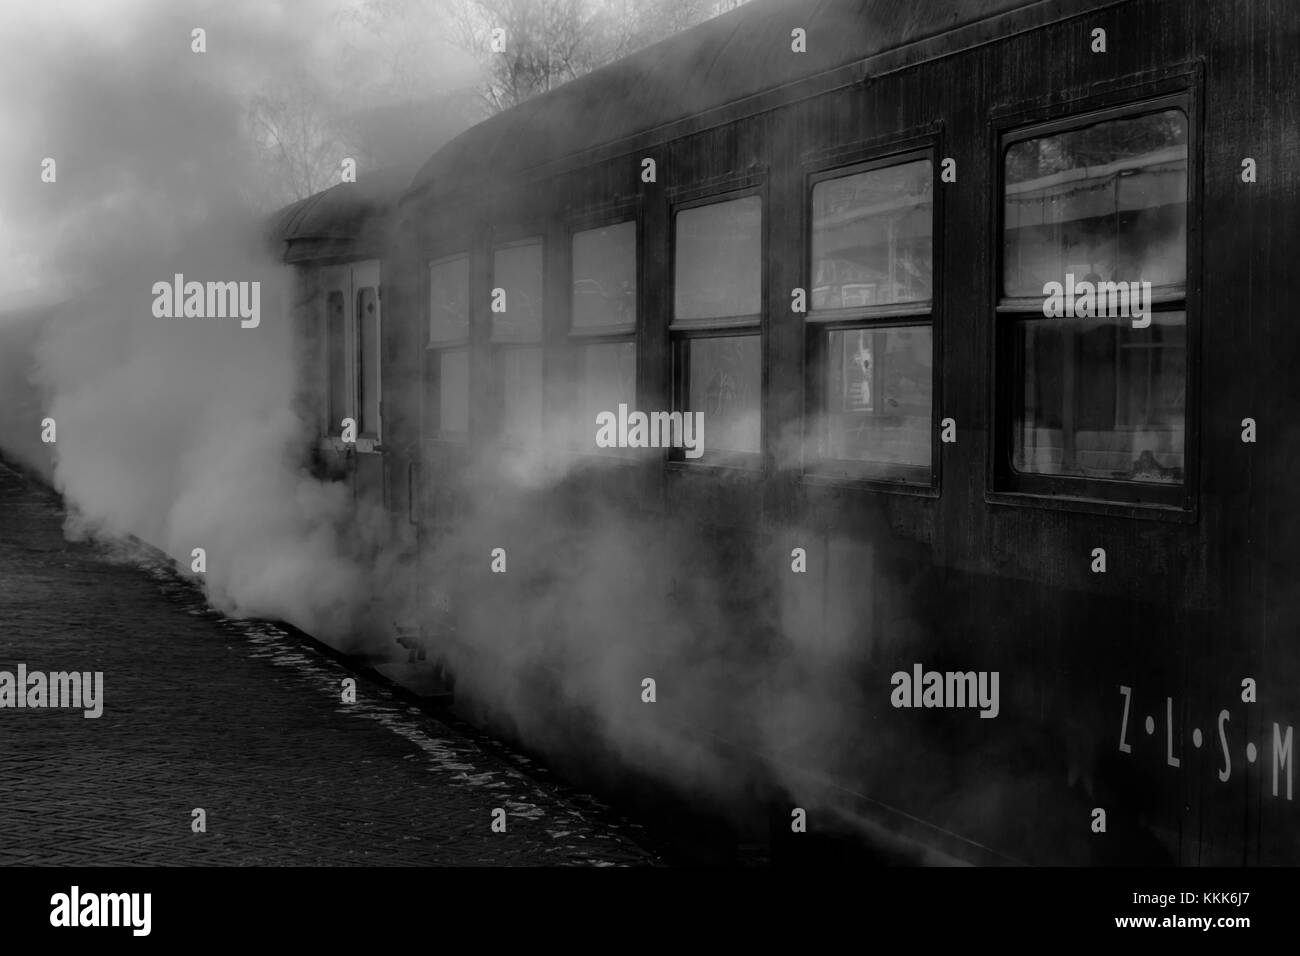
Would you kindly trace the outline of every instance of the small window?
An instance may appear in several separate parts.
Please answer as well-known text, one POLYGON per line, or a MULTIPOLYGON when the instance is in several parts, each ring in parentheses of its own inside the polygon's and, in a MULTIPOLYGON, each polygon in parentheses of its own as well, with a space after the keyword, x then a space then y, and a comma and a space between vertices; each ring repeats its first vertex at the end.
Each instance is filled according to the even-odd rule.
POLYGON ((500 347, 497 354, 498 379, 503 387, 503 418, 501 432, 504 440, 513 445, 529 445, 537 443, 541 437, 543 393, 542 384, 542 349, 538 347, 509 347, 500 347))
MULTIPOLYGON (((702 415, 702 460, 707 463, 756 466, 762 449, 762 343, 760 329, 762 306, 762 200, 754 195, 681 209, 675 216, 674 314, 670 328, 673 335, 675 411, 702 415)), ((684 459, 683 449, 673 449, 672 458, 684 459)))
POLYGON ((1003 286, 998 312, 1001 436, 998 481, 1004 487, 1027 492, 1174 504, 1189 472, 1186 457, 1188 368, 1186 279, 1189 188, 1189 126, 1184 109, 1141 107, 1038 134, 1015 134, 1004 139, 1003 286))
POLYGON ((821 457, 832 460, 864 462, 885 466, 881 471, 900 466, 928 467, 931 456, 932 436, 931 427, 932 367, 933 345, 930 327, 921 326, 894 328, 856 328, 828 332, 829 350, 825 442, 821 457))
POLYGON ((366 287, 359 290, 357 297, 357 321, 359 326, 358 389, 360 418, 358 424, 359 433, 368 437, 379 438, 380 380, 380 349, 379 302, 376 287, 366 287))
POLYGON ((462 255, 435 262, 430 267, 430 344, 462 344, 468 341, 470 280, 468 256, 462 255))
POLYGON ((703 445, 705 458, 723 460, 742 455, 757 455, 761 450, 761 337, 755 334, 688 339, 685 411, 703 414, 703 445))
POLYGON ((812 444, 808 469, 820 474, 927 485, 933 483, 933 340, 931 311, 933 299, 934 170, 930 158, 913 154, 880 161, 848 171, 835 170, 818 176, 811 189, 809 343, 813 406, 820 411, 808 425, 812 444))
POLYGON ((814 185, 812 205, 812 275, 811 306, 813 310, 853 309, 902 303, 927 302, 932 298, 933 177, 930 160, 921 160, 823 180, 814 185))
POLYGON ((636 347, 632 340, 584 344, 581 349, 580 389, 576 441, 580 451, 595 454, 627 454, 627 450, 616 448, 603 448, 596 445, 597 417, 604 412, 618 414, 619 404, 626 405, 629 410, 636 410, 636 347))
POLYGON ((336 436, 341 432, 343 419, 351 415, 347 358, 347 328, 345 315, 346 301, 343 292, 334 289, 326 295, 326 321, 325 326, 327 365, 327 405, 328 419, 325 426, 325 435, 336 436))
POLYGON ((680 210, 676 218, 675 276, 675 302, 674 317, 675 321, 747 316, 757 317, 761 310, 762 288, 762 208, 759 196, 748 197, 680 210))
POLYGON ((468 432, 469 404, 469 350, 464 348, 454 349, 441 349, 437 351, 438 399, 436 431, 440 438, 463 440, 468 432))
POLYGON ((637 261, 636 222, 630 221, 610 226, 578 232, 573 236, 573 330, 634 331, 636 323, 637 283, 636 279, 637 261))
POLYGON ((491 309, 492 321, 492 342, 541 342, 543 306, 543 253, 541 240, 535 239, 496 248, 493 258, 493 283, 491 309))

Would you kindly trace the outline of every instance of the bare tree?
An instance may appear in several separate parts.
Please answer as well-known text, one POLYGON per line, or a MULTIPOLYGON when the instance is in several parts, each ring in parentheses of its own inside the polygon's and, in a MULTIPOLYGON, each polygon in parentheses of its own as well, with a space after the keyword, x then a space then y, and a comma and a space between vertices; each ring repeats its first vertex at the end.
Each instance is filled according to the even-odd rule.
POLYGON ((341 66, 349 84, 374 98, 411 102, 422 101, 448 92, 447 64, 449 11, 444 0, 431 4, 425 0, 360 0, 357 6, 340 11, 336 19, 341 35, 353 37, 353 41, 346 43, 341 66), (361 31, 359 38, 351 28, 361 31))
POLYGON ((503 110, 745 2, 741 0, 436 0, 357 0, 336 18, 337 35, 346 38, 332 71, 322 73, 322 80, 302 70, 279 78, 252 97, 247 110, 248 130, 265 172, 258 199, 276 205, 311 195, 340 181, 340 162, 348 156, 359 164, 404 162, 421 149, 432 148, 474 118, 461 109, 454 94, 458 87, 478 99, 477 115, 503 110), (427 136, 393 136, 405 128, 392 117, 403 109, 427 136), (365 122, 382 105, 381 115, 382 122, 365 122))
POLYGON ((587 0, 469 0, 451 4, 449 13, 454 33, 463 47, 485 67, 480 94, 487 110, 494 113, 518 104, 590 69, 589 38, 596 28, 591 5, 587 0))
POLYGON ((448 0, 448 21, 457 40, 482 66, 484 77, 479 93, 489 113, 507 109, 576 77, 745 2, 741 0, 448 0))
POLYGON ((327 91, 305 74, 296 73, 281 78, 251 97, 246 116, 250 135, 261 157, 265 181, 264 188, 271 202, 283 203, 303 198, 339 182, 343 158, 362 159, 362 147, 338 113, 327 91))

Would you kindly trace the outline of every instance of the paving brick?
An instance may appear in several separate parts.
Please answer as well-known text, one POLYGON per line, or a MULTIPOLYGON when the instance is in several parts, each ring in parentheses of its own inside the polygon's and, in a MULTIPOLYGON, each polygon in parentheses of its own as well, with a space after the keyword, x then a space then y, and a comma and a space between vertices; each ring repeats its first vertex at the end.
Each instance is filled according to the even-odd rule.
POLYGON ((340 681, 353 673, 300 637, 263 622, 231 622, 206 611, 196 591, 161 562, 115 558, 104 546, 64 541, 58 500, 0 464, 0 669, 103 671, 103 717, 87 721, 80 710, 0 709, 0 865, 645 865, 658 861, 638 843, 639 832, 590 797, 529 775, 501 748, 412 707, 380 685, 359 678, 357 704, 340 703, 340 681), (508 833, 490 832, 493 807, 507 808, 508 833), (207 812, 207 833, 191 832, 191 809, 207 812))

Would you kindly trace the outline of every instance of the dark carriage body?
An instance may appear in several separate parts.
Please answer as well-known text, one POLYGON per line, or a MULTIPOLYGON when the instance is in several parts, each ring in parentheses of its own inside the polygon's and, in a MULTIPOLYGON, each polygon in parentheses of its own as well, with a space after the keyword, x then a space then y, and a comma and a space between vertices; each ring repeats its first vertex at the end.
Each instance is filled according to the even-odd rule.
MULTIPOLYGON (((1286 0, 754 3, 476 126, 435 155, 403 198, 385 264, 385 349, 385 443, 401 458, 387 469, 389 509, 418 521, 425 576, 457 610, 457 645, 471 650, 500 628, 538 634, 569 620, 537 597, 576 586, 561 571, 617 517, 637 539, 640 602, 606 623, 611 634, 634 633, 605 677, 624 681, 634 702, 644 674, 661 674, 659 702, 626 718, 659 723, 643 733, 687 749, 707 734, 771 800, 981 862, 1293 863, 1300 829, 1291 730, 1300 715, 1297 574, 1300 514, 1289 486, 1296 464, 1295 277, 1299 10, 1286 0), (1105 198, 1121 245, 1140 227, 1179 236, 1185 269, 1157 291, 1157 335, 1084 331, 1036 348, 1031 296, 1012 294, 1006 260, 1054 242, 1067 262, 1083 226, 1025 233, 1007 191, 1047 210, 1072 175, 1105 198), (632 345, 638 409, 681 409, 692 401, 690 368, 719 340, 750 336, 757 351, 757 443, 723 463, 662 451, 620 458, 573 446, 580 388, 596 345, 632 345), (839 299, 820 313, 792 311, 792 290, 819 295, 810 236, 818 183, 919 162, 932 226, 928 256, 830 283, 839 299), (715 201, 760 202, 761 285, 741 315, 684 316, 681 214, 715 201), (503 250, 528 237, 540 240, 539 364, 543 450, 529 458, 501 437, 523 361, 501 357, 519 344, 494 334, 491 292, 503 250), (623 222, 635 223, 635 326, 574 331, 575 298, 598 288, 574 282, 574 235, 623 222), (1012 182, 1007 150, 1031 140, 1042 160, 1072 131, 1100 123, 1161 120, 1176 146, 1131 147, 1132 162, 1074 159, 1057 181, 1042 171, 1012 182), (1001 706, 990 720, 971 708, 894 707, 892 675, 922 670, 999 673, 1001 706), (829 403, 841 400, 869 429, 895 427, 904 467, 866 468, 818 454, 829 403), (859 364, 912 350, 930 385, 836 393, 845 334, 859 331, 859 364), (465 270, 465 328, 431 340, 431 285, 465 270), (1066 398, 1026 426, 1026 405, 1055 388, 1066 398), (1102 426, 1073 409, 1109 392, 1102 426), (510 573, 493 576, 490 552, 509 553, 510 573), (890 401, 896 425, 868 423, 890 401), (806 31, 806 53, 791 52, 794 29, 806 31), (804 549, 807 571, 792 571, 793 550, 804 549), (1028 361, 1051 365, 1032 380, 1028 361)), ((518 689, 517 706, 562 712, 567 664, 537 660, 538 681, 518 689)))

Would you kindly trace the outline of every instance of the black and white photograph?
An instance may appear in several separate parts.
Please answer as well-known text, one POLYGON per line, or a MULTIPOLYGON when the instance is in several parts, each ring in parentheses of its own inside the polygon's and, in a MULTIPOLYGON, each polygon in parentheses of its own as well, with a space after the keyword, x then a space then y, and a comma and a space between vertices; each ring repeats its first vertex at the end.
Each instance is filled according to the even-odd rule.
POLYGON ((190 945, 241 920, 272 939, 344 944, 341 927, 438 900, 439 938, 463 921, 524 923, 522 905, 592 934, 601 914, 628 928, 723 899, 759 934, 785 911, 871 907, 871 923, 980 934, 996 946, 1038 931, 1233 946, 1286 925, 1300 857, 1300 498, 1300 268, 1300 4, 1289 0, 0 0, 0 829, 0 921, 35 940, 190 945))

